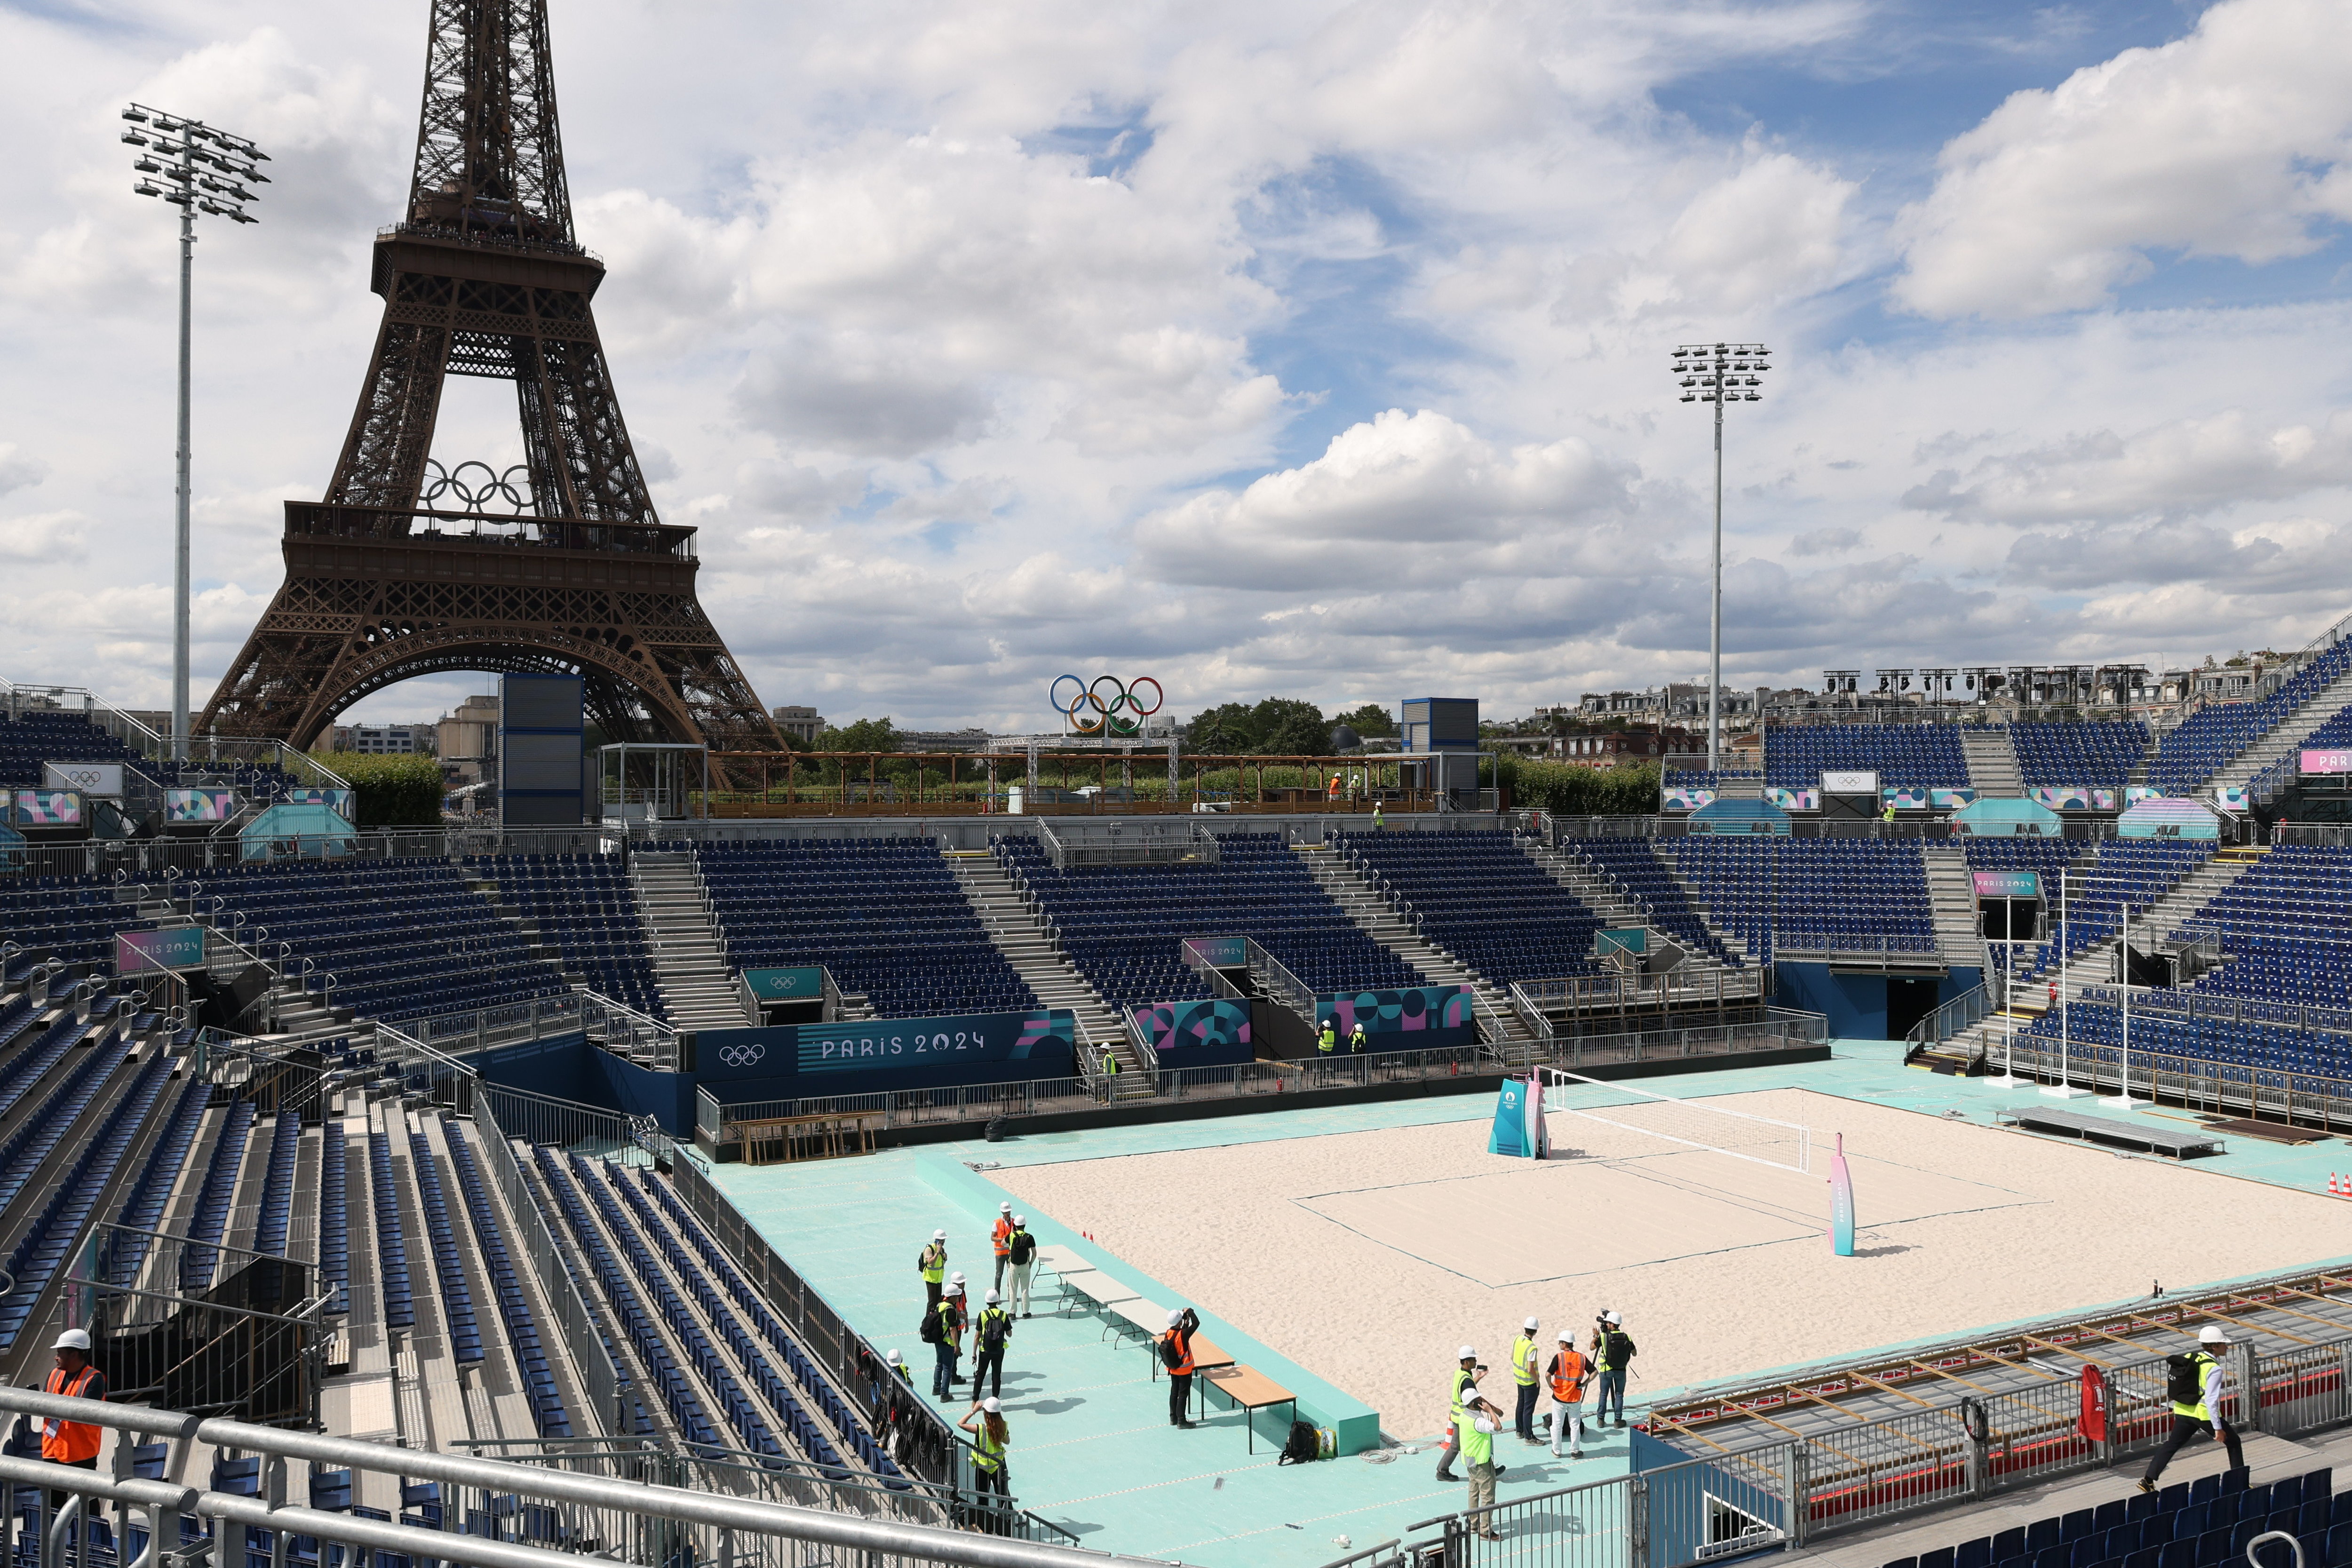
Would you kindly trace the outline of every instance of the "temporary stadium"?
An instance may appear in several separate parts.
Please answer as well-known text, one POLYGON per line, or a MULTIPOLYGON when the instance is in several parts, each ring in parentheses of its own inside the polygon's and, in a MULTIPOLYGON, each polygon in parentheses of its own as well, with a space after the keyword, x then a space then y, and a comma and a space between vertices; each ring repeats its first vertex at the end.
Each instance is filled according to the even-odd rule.
MULTIPOLYGON (((285 504, 285 582, 205 709, 156 729, 100 689, 0 681, 0 1529, 19 1568, 507 1568, 832 1565, 1674 1568, 1784 1553, 1871 1568, 2351 1568, 2352 1279, 2352 616, 2210 700, 1840 703, 1853 671, 1726 766, 1670 765, 1653 810, 1580 818, 1524 806, 1482 763, 1475 698, 1405 698, 1397 750, 1288 759, 1201 754, 1155 726, 1160 683, 1086 670, 1038 694, 1038 731, 915 758, 789 750, 695 595, 694 531, 656 518, 588 306, 604 267, 575 240, 556 133, 544 0, 438 6, 409 205, 374 241, 383 323, 326 495, 285 504), (310 747, 337 714, 402 679, 453 670, 498 676, 500 768, 467 813, 394 827, 310 747), (529 480, 444 472, 427 458, 442 380, 454 374, 515 382, 529 480), (1610 1322, 1634 1343, 1615 1418, 1588 1391, 1574 1447, 1516 1428, 1536 1363, 1610 1322), (2174 1429, 2173 1363, 2216 1331, 2244 1466, 2196 1444, 2151 1488, 2133 1484, 2174 1429), (1501 1410, 1496 1499, 1474 1510, 1447 1454, 1472 1431, 1458 1373, 1501 1410), (932 1331, 942 1293, 973 1317, 1000 1291, 1012 1311, 1001 1366, 932 1331), (51 1372, 79 1343, 107 1384, 102 1403, 51 1372)), ((142 193, 233 217, 255 148, 134 104, 142 193)))

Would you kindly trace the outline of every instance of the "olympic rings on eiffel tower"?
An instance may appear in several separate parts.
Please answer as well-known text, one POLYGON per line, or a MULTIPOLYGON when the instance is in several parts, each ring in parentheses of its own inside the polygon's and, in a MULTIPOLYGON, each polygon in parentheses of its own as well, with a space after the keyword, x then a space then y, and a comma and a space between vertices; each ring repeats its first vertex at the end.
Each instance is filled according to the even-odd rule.
POLYGON ((420 503, 429 508, 445 498, 456 501, 457 510, 478 513, 486 511, 493 503, 503 502, 519 513, 530 504, 528 468, 518 464, 500 473, 478 459, 461 462, 453 469, 445 469, 437 460, 428 459, 420 503), (480 470, 479 479, 469 479, 469 470, 480 470))
POLYGON ((1141 731, 1143 721, 1159 712, 1165 700, 1162 689, 1154 677, 1139 677, 1129 683, 1106 673, 1089 683, 1072 674, 1058 676, 1049 688, 1049 701, 1063 721, 1066 731, 1076 736, 1121 738, 1136 736, 1141 731), (1060 689, 1066 681, 1076 689, 1065 700, 1060 689), (1148 708, 1139 693, 1147 686, 1152 691, 1148 708))

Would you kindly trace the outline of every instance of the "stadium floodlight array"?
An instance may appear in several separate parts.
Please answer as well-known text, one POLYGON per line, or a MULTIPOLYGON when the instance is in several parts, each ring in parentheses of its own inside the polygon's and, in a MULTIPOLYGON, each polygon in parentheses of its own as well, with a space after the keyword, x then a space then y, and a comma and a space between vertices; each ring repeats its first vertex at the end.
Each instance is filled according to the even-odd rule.
POLYGON ((269 157, 247 140, 204 123, 133 102, 121 112, 130 126, 121 132, 121 142, 136 149, 133 169, 142 176, 132 187, 136 194, 159 199, 180 208, 180 287, 172 761, 183 764, 188 759, 190 656, 191 307, 194 220, 199 214, 226 217, 241 225, 258 221, 245 208, 258 198, 250 186, 269 183, 257 166, 269 157))
POLYGON ((1721 639, 1722 570, 1723 408, 1728 403, 1760 399, 1760 375, 1769 370, 1769 351, 1759 343, 1681 345, 1673 350, 1673 372, 1683 390, 1681 401, 1710 404, 1714 406, 1716 476, 1710 599, 1710 658, 1708 693, 1708 772, 1721 770, 1721 639))

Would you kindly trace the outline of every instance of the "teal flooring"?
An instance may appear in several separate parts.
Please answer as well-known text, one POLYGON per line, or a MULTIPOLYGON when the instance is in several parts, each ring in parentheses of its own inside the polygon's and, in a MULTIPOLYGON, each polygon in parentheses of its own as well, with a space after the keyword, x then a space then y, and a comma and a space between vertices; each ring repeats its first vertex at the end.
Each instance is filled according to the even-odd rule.
MULTIPOLYGON (((1012 1486, 1022 1505, 1075 1532, 1086 1547, 1216 1568, 1259 1564, 1308 1567, 1369 1546, 1463 1505, 1465 1488, 1433 1480, 1434 1452, 1399 1447, 1306 1467, 1276 1468, 1277 1420, 1262 1416, 1253 1455, 1239 1415, 1220 1411, 1190 1433, 1168 1425, 1166 1384, 1152 1381, 1149 1350, 1133 1338, 1107 1334, 1100 1316, 1050 1316, 1047 1294, 1014 1333, 1003 1394, 1013 1436, 1012 1486)), ((950 1229, 952 1265, 971 1274, 975 1303, 992 1280, 984 1235, 993 1209, 948 1198, 918 1170, 925 1153, 1013 1167, 1486 1118, 1492 1111, 1492 1092, 1380 1104, 1295 1110, 886 1152, 871 1157, 784 1167, 717 1166, 717 1184, 846 1319, 880 1347, 900 1349, 928 1389, 931 1352, 916 1335, 924 1300, 914 1261, 936 1226, 950 1229)), ((1904 1068, 1899 1043, 1837 1041, 1831 1061, 1682 1076, 1643 1085, 1676 1096, 1798 1087, 1928 1114, 1990 1121, 2006 1103, 2033 1100, 2037 1092, 1904 1068)), ((2298 1148, 2233 1137, 2225 1154, 2195 1163, 2210 1173, 2325 1193, 2336 1175, 2352 1182, 2352 1153, 2336 1139, 2298 1148)), ((1573 1467, 1507 1435, 1498 1439, 1505 1500, 1623 1472, 1627 1436, 1612 1428, 1573 1467)), ((2068 1108, 2095 1115, 2194 1119, 2179 1110, 2124 1111, 2081 1099, 2068 1108)), ((1413 1413, 1382 1413, 1387 1432, 1418 1432, 1430 1425, 1413 1413)), ((1431 1407, 1441 1407, 1447 1367, 1431 1369, 1431 1407)), ((959 1419, 971 1405, 966 1384, 947 1411, 959 1419)), ((1583 1093, 1599 1104, 1623 1093, 1599 1086, 1583 1093)))

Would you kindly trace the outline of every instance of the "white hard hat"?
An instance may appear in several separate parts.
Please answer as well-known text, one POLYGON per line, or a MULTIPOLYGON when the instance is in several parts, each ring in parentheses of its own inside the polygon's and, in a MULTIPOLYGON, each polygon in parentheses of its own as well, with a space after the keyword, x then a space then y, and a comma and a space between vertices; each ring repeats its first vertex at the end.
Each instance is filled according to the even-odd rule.
POLYGON ((1166 1319, 1171 1328, 1180 1326, 1183 1319, 1184 1314, 1182 1309, 1170 1309, 1166 1319))
POLYGON ((895 1365, 901 1362, 901 1354, 899 1351, 894 1348, 887 1352, 886 1362, 895 1365))
POLYGON ((986 1305, 996 1305, 1000 1299, 998 1291, 992 1289, 986 1292, 984 1300, 986 1305))
POLYGON ((1622 1315, 1613 1310, 1608 1311, 1603 1314, 1604 1321, 1612 1326, 1622 1326, 1622 1315))
POLYGON ((2209 1344, 2227 1345, 2231 1342, 2224 1329, 2217 1324, 2209 1324, 2201 1330, 2199 1336, 2200 1343, 2209 1344))
POLYGON ((60 1333, 52 1345, 54 1350, 71 1349, 87 1352, 91 1347, 91 1341, 88 1331, 80 1329, 68 1329, 60 1333))
POLYGON ((946 1241, 948 1234, 945 1228, 935 1229, 933 1237, 935 1242, 946 1241))
POLYGON ((956 1271, 950 1275, 950 1283, 959 1286, 966 1284, 966 1275, 961 1271, 956 1271))
POLYGON ((1016 1226, 1025 1226, 1025 1215, 1017 1214, 1013 1216, 1013 1222, 1016 1226))
POLYGON ((1475 1358, 1476 1353, 1474 1347, 1468 1344, 1463 1344, 1457 1353, 1457 1359, 1465 1360, 1471 1360, 1475 1358))
POLYGON ((1001 1401, 995 1397, 991 1397, 982 1401, 982 1407, 984 1412, 992 1415, 1000 1414, 1002 1409, 1001 1401))
POLYGON ((1558 1342, 1572 1344, 1574 1337, 1572 1331, 1566 1330, 1561 1330, 1557 1336, 1558 1342))
POLYGON ((1526 1319, 1523 1326, 1526 1331, 1536 1331, 1539 1326, 1538 1319, 1533 1315, 1526 1319))
POLYGON ((1000 1208, 1001 1213, 1009 1215, 1012 1211, 1009 1201, 1001 1204, 1000 1208))

